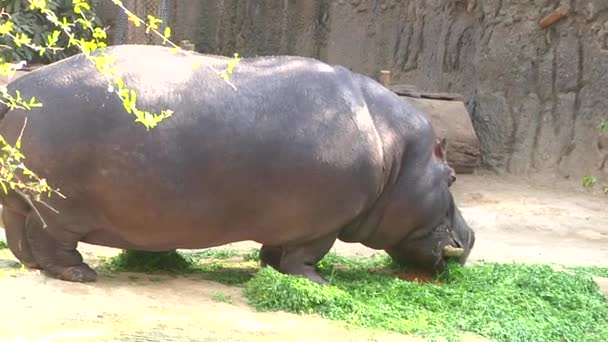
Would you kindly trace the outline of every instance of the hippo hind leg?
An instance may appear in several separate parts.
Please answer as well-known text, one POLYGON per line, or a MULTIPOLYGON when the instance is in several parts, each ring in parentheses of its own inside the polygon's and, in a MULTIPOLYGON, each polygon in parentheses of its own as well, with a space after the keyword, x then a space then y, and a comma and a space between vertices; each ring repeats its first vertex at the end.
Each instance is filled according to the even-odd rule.
POLYGON ((329 283, 322 276, 318 274, 316 267, 318 262, 329 252, 336 240, 336 235, 331 235, 304 243, 293 244, 282 246, 282 252, 278 270, 283 273, 288 274, 302 276, 312 281, 321 284, 329 283))
POLYGON ((55 237, 51 233, 52 227, 43 228, 42 223, 36 213, 32 211, 27 217, 26 222, 26 236, 31 248, 32 254, 45 272, 52 277, 63 280, 75 282, 91 282, 96 280, 97 276, 96 272, 83 262, 82 256, 76 249, 80 237, 76 234, 63 230, 53 230, 55 237), (57 235, 62 238, 56 239, 57 235))
POLYGON ((26 214, 20 212, 7 207, 3 207, 2 214, 2 219, 4 223, 7 242, 9 248, 15 257, 24 265, 29 268, 36 269, 40 268, 39 264, 32 253, 29 243, 26 237, 26 214))
POLYGON ((262 245, 260 252, 260 263, 262 267, 270 266, 277 270, 281 269, 280 268, 280 262, 283 251, 282 247, 276 246, 262 245))

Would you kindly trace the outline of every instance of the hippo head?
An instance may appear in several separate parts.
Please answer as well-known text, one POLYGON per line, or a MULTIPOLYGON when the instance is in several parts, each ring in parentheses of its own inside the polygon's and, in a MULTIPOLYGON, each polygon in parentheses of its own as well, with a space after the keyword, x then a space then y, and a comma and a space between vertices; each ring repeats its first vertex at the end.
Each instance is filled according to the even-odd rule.
POLYGON ((475 233, 467 224, 455 204, 451 194, 449 196, 449 208, 443 216, 428 229, 419 229, 401 241, 396 245, 386 249, 386 252, 398 263, 416 270, 416 271, 428 273, 441 273, 445 271, 448 261, 453 260, 463 264, 465 263, 475 242, 475 233))
POLYGON ((445 151, 447 142, 443 139, 437 142, 434 152, 439 169, 437 181, 433 187, 435 189, 432 204, 433 209, 422 224, 395 245, 385 249, 388 254, 399 264, 412 268, 418 272, 439 274, 445 271, 448 261, 452 260, 461 264, 465 263, 475 243, 475 234, 465 221, 456 205, 449 188, 456 181, 455 172, 447 163, 445 151))

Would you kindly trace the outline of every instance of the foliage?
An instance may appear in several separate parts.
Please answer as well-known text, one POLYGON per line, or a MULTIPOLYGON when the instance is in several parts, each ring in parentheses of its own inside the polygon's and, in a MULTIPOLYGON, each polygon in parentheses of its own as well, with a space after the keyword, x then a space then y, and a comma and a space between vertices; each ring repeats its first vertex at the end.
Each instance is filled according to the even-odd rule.
POLYGON ((237 250, 231 249, 206 249, 204 250, 195 252, 191 252, 186 254, 188 259, 195 262, 202 260, 214 259, 217 260, 223 260, 238 257, 241 255, 237 250))
POLYGON ((589 187, 593 187, 597 182, 597 178, 593 176, 584 176, 582 182, 584 187, 589 188, 589 187))
MULTIPOLYGON (((582 180, 583 186, 583 187, 588 188, 594 187, 597 183, 597 178, 594 176, 584 176, 582 180)), ((608 135, 608 120, 602 120, 598 126, 599 134, 602 135, 608 135)), ((604 194, 608 194, 608 183, 602 185, 602 190, 604 194)))
POLYGON ((252 260, 241 262, 245 257, 233 250, 223 249, 208 249, 196 252, 182 253, 174 251, 162 252, 123 251, 117 256, 110 258, 100 258, 99 270, 115 272, 139 272, 155 274, 161 273, 186 274, 199 276, 204 279, 220 282, 226 284, 241 284, 252 278, 256 263, 252 260), (237 261, 229 262, 228 259, 239 257, 237 261))
POLYGON ((576 267, 570 267, 576 272, 585 273, 585 274, 593 276, 602 277, 608 278, 608 267, 588 266, 580 266, 576 267))
POLYGON ((303 278, 284 275, 269 267, 260 269, 254 263, 255 252, 240 253, 241 262, 235 260, 234 251, 215 249, 196 253, 181 253, 185 259, 191 260, 191 267, 184 273, 224 283, 243 286, 250 304, 259 311, 285 311, 303 314, 314 314, 355 327, 368 328, 422 336, 432 339, 442 337, 455 341, 465 331, 499 341, 599 341, 608 334, 608 306, 597 285, 591 278, 591 273, 599 275, 608 273, 606 268, 575 267, 576 272, 557 271, 548 266, 487 263, 465 267, 450 265, 449 272, 429 283, 403 281, 396 276, 405 271, 395 266, 387 255, 382 254, 371 257, 345 257, 330 253, 319 263, 319 270, 331 283, 327 286, 320 286, 303 278))
POLYGON ((9 276, 14 277, 21 274, 22 275, 27 273, 28 271, 24 265, 20 263, 15 263, 13 267, 13 264, 8 270, 2 269, 0 269, 0 279, 4 278, 5 276, 9 276))
POLYGON ((222 302, 230 304, 233 303, 232 297, 221 292, 217 292, 213 294, 213 299, 218 302, 222 302))
POLYGON ((4 249, 8 248, 8 246, 6 242, 7 241, 1 240, 0 241, 0 249, 4 249))
POLYGON ((598 129, 599 129, 601 134, 605 134, 608 135, 608 120, 604 120, 598 125, 598 129))
MULTIPOLYGON (((79 52, 77 46, 68 46, 68 37, 64 35, 60 36, 59 26, 49 21, 42 12, 32 9, 24 0, 4 0, 4 11, 10 14, 10 19, 14 26, 13 34, 21 39, 15 41, 9 36, 0 37, 0 44, 4 47, 0 48, 0 57, 7 61, 13 62, 26 61, 30 63, 50 63, 67 57, 79 52), (55 46, 44 50, 42 55, 37 47, 44 46, 50 39, 56 42, 55 46), (23 44, 31 41, 32 44, 23 44), (59 48, 60 45, 67 48, 59 48)), ((80 18, 80 14, 75 11, 71 0, 49 0, 45 6, 59 18, 64 18, 69 22, 74 22, 80 18)), ((101 25, 99 18, 95 16, 94 10, 83 8, 83 12, 92 22, 96 27, 101 25)), ((73 33, 77 36, 86 38, 87 40, 91 38, 90 32, 76 25, 73 33)))
POLYGON ((165 272, 174 273, 182 273, 190 271, 191 267, 191 262, 175 251, 165 252, 153 252, 130 250, 126 250, 105 262, 101 268, 110 271, 125 271, 149 273, 165 272))

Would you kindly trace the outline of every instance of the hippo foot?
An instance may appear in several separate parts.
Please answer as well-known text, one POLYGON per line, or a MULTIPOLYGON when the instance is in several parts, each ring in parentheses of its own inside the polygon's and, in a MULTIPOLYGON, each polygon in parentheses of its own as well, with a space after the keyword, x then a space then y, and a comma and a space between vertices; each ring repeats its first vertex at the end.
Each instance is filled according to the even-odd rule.
POLYGON ((78 282, 83 283, 88 282, 92 282, 96 281, 97 277, 97 273, 91 268, 87 264, 83 264, 75 266, 50 268, 46 272, 52 277, 62 280, 73 282, 78 282))
POLYGON ((278 270, 282 273, 305 277, 311 281, 323 285, 329 282, 319 275, 316 269, 317 264, 329 251, 335 242, 336 238, 333 234, 332 236, 323 237, 313 241, 296 245, 282 246, 282 252, 278 270))
POLYGON ((77 243, 80 236, 64 231, 60 228, 52 227, 43 228, 38 216, 34 213, 30 213, 27 217, 25 230, 27 242, 28 242, 33 256, 45 274, 53 278, 74 282, 94 282, 97 278, 97 273, 86 264, 83 261, 82 255, 76 250, 77 243), (52 230, 54 234, 50 234, 52 230))
POLYGON ((311 281, 320 285, 326 285, 330 283, 320 275, 315 269, 311 267, 311 269, 306 269, 296 272, 286 272, 295 275, 299 275, 304 277, 311 281))

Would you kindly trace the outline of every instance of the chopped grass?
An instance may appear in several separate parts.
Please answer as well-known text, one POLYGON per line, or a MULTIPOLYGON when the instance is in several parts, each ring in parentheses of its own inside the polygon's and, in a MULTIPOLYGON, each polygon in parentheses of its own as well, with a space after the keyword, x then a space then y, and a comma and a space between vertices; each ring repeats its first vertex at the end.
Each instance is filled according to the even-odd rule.
MULTIPOLYGON (((352 326, 416 335, 431 339, 442 338, 455 341, 465 331, 497 341, 604 341, 608 335, 608 306, 596 283, 591 278, 591 273, 605 272, 604 268, 577 268, 574 273, 554 270, 550 266, 488 263, 463 267, 451 265, 447 274, 430 283, 407 282, 397 278, 395 274, 402 271, 393 266, 388 256, 380 255, 373 257, 343 257, 329 253, 319 264, 320 271, 331 283, 327 286, 320 286, 302 278, 284 275, 270 268, 258 269, 256 250, 242 255, 232 252, 221 253, 216 250, 192 253, 168 253, 177 259, 175 267, 183 273, 199 275, 203 278, 228 284, 244 286, 246 296, 252 306, 261 311, 285 311, 303 314, 314 314, 352 326)), ((131 267, 130 259, 119 256, 107 262, 116 270, 149 270, 152 265, 147 261, 141 266, 131 267)), ((173 263, 162 263, 162 269, 168 270, 173 263)), ((158 261, 164 258, 151 258, 158 261)), ((222 301, 219 295, 215 300, 222 301)))
POLYGON ((332 256, 321 261, 321 272, 331 280, 331 285, 323 287, 302 279, 281 274, 270 268, 261 269, 252 280, 246 284, 246 296, 256 309, 264 311, 283 310, 298 313, 315 313, 329 319, 345 322, 353 326, 378 329, 426 337, 431 339, 442 337, 455 341, 462 332, 470 332, 497 341, 604 341, 608 336, 608 307, 596 284, 589 276, 556 271, 548 266, 488 263, 468 267, 450 266, 449 274, 438 279, 440 284, 432 283, 422 284, 404 281, 384 272, 369 272, 374 269, 386 267, 388 259, 378 258, 374 260, 343 258, 332 256))
POLYGON ((118 255, 107 260, 103 258, 100 268, 104 270, 115 271, 124 271, 148 273, 168 272, 169 273, 181 273, 188 272, 191 267, 191 263, 179 253, 175 251, 163 252, 152 252, 129 250, 124 250, 118 255))
POLYGON ((215 292, 212 298, 216 301, 218 302, 222 302, 230 304, 234 303, 232 297, 221 292, 215 292))
POLYGON ((578 266, 580 267, 575 267, 569 268, 576 272, 590 275, 595 276, 608 278, 608 267, 586 266, 578 266))
POLYGON ((0 240, 0 249, 7 249, 8 247, 8 243, 7 245, 6 241, 2 240, 0 240))
POLYGON ((207 249, 201 251, 185 253, 189 259, 193 261, 209 259, 223 260, 242 256, 238 250, 230 249, 207 249))
POLYGON ((165 252, 152 252, 124 250, 117 256, 110 258, 100 258, 99 270, 114 272, 139 272, 153 274, 163 273, 178 274, 189 274, 199 276, 203 279, 209 280, 231 285, 238 285, 244 283, 253 277, 258 263, 251 260, 247 263, 239 262, 227 262, 230 258, 248 259, 237 251, 216 249, 211 249, 202 251, 185 253, 175 251, 165 252))

